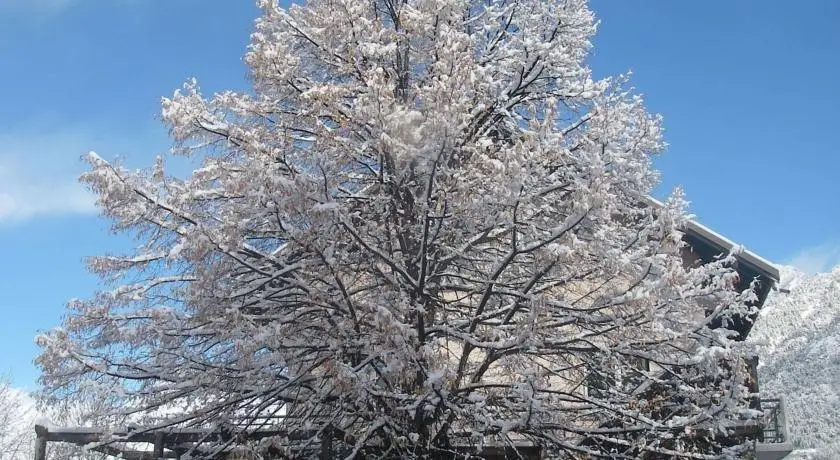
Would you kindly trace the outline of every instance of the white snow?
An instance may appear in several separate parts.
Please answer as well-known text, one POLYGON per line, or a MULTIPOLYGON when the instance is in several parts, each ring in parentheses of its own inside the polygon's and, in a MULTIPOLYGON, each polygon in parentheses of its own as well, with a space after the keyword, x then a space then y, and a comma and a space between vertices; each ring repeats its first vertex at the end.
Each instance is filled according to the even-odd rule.
POLYGON ((792 459, 840 459, 840 352, 840 266, 831 272, 810 276, 791 267, 781 267, 780 291, 771 293, 750 335, 750 340, 757 348, 760 358, 759 374, 761 390, 766 396, 783 396, 790 435, 797 450, 788 457, 792 459))

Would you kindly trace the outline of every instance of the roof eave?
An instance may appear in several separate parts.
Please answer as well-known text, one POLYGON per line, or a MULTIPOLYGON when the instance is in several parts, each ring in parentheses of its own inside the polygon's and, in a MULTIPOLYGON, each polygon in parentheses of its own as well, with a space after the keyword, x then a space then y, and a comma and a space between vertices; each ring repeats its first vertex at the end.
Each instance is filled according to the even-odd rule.
MULTIPOLYGON (((730 252, 739 245, 707 227, 693 220, 689 220, 686 224, 684 231, 709 243, 725 252, 730 252)), ((755 271, 777 283, 780 278, 780 274, 778 268, 773 264, 755 253, 742 248, 735 253, 735 255, 739 262, 747 265, 755 271)))
MULTIPOLYGON (((692 219, 688 220, 683 231, 700 239, 721 250, 721 252, 730 252, 738 246, 742 248, 735 254, 738 260, 760 274, 773 281, 774 283, 780 281, 780 274, 778 268, 772 263, 753 252, 745 249, 731 240, 692 219)), ((662 202, 652 197, 648 196, 648 201, 658 207, 665 207, 662 202)))

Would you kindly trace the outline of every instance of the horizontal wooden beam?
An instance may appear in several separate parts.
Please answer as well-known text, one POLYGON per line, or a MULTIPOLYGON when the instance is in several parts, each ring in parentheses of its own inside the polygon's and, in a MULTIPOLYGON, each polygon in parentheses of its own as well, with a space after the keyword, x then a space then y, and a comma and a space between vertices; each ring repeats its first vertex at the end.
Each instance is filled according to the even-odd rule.
POLYGON ((178 454, 171 451, 166 451, 161 455, 159 456, 152 452, 148 451, 131 450, 127 449, 125 450, 106 445, 102 445, 92 449, 92 450, 112 456, 117 457, 123 460, 157 460, 161 458, 178 458, 178 454))
MULTIPOLYGON (((232 435, 224 433, 198 429, 159 429, 121 430, 111 431, 100 428, 58 428, 50 429, 40 426, 36 426, 36 433, 48 441, 65 442, 76 444, 85 444, 103 441, 107 438, 116 442, 143 442, 153 444, 162 439, 164 444, 199 442, 209 439, 230 439, 232 435)), ((316 431, 312 430, 302 431, 272 430, 259 430, 250 432, 234 433, 233 435, 240 436, 244 439, 255 440, 276 436, 287 436, 291 439, 301 440, 310 438, 316 435, 316 431)))
MULTIPOLYGON (((48 429, 37 424, 35 428, 39 441, 63 442, 81 445, 104 442, 105 443, 92 449, 99 452, 129 460, 156 460, 160 458, 178 458, 179 453, 195 448, 197 443, 215 440, 229 440, 232 436, 200 429, 178 429, 174 428, 158 429, 108 431, 101 428, 68 428, 48 429), (123 449, 117 444, 126 442, 139 443, 147 443, 152 445, 150 450, 123 449)), ((526 459, 539 458, 541 447, 532 445, 523 445, 515 447, 485 446, 480 455, 486 459, 495 460, 520 456, 526 459)), ((291 432, 284 430, 258 430, 250 432, 237 433, 233 436, 239 436, 244 440, 256 440, 274 436, 283 436, 293 440, 304 440, 317 436, 317 430, 296 430, 291 432)), ((449 449, 455 452, 474 452, 475 447, 463 446, 453 446, 449 449)), ((342 439, 340 429, 324 433, 326 439, 342 439)))

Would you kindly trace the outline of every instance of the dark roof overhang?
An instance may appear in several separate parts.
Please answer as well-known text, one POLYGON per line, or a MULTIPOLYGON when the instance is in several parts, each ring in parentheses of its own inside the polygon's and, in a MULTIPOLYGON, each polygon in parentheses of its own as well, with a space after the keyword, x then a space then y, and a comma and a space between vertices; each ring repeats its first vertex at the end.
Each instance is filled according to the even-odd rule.
POLYGON ((732 241, 703 225, 693 220, 689 220, 683 230, 688 236, 702 241, 712 247, 718 249, 720 253, 729 253, 735 250, 735 256, 739 264, 739 268, 743 268, 775 283, 779 281, 780 276, 778 268, 773 264, 765 259, 754 253, 741 247, 732 241))

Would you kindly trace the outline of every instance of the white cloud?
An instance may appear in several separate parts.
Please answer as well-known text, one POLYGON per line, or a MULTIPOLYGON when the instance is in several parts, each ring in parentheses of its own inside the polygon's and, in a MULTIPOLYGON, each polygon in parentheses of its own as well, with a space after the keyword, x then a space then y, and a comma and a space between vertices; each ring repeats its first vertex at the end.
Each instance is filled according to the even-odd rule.
POLYGON ((787 260, 785 264, 794 266, 807 273, 812 274, 827 272, 836 266, 840 265, 840 239, 815 246, 802 249, 787 260))
POLYGON ((87 213, 95 212, 93 195, 75 180, 84 167, 79 160, 81 154, 91 148, 94 139, 81 129, 69 129, 55 132, 10 132, 0 133, 0 223, 20 221, 38 217, 87 213))
POLYGON ((139 123, 126 130, 110 121, 94 120, 73 123, 59 117, 47 115, 40 118, 27 120, 16 126, 0 127, 0 225, 42 217, 96 213, 95 198, 78 180, 79 175, 85 170, 87 165, 81 161, 81 156, 93 150, 109 160, 120 158, 130 165, 146 167, 151 165, 155 154, 166 151, 170 144, 166 131, 157 122, 139 123))

